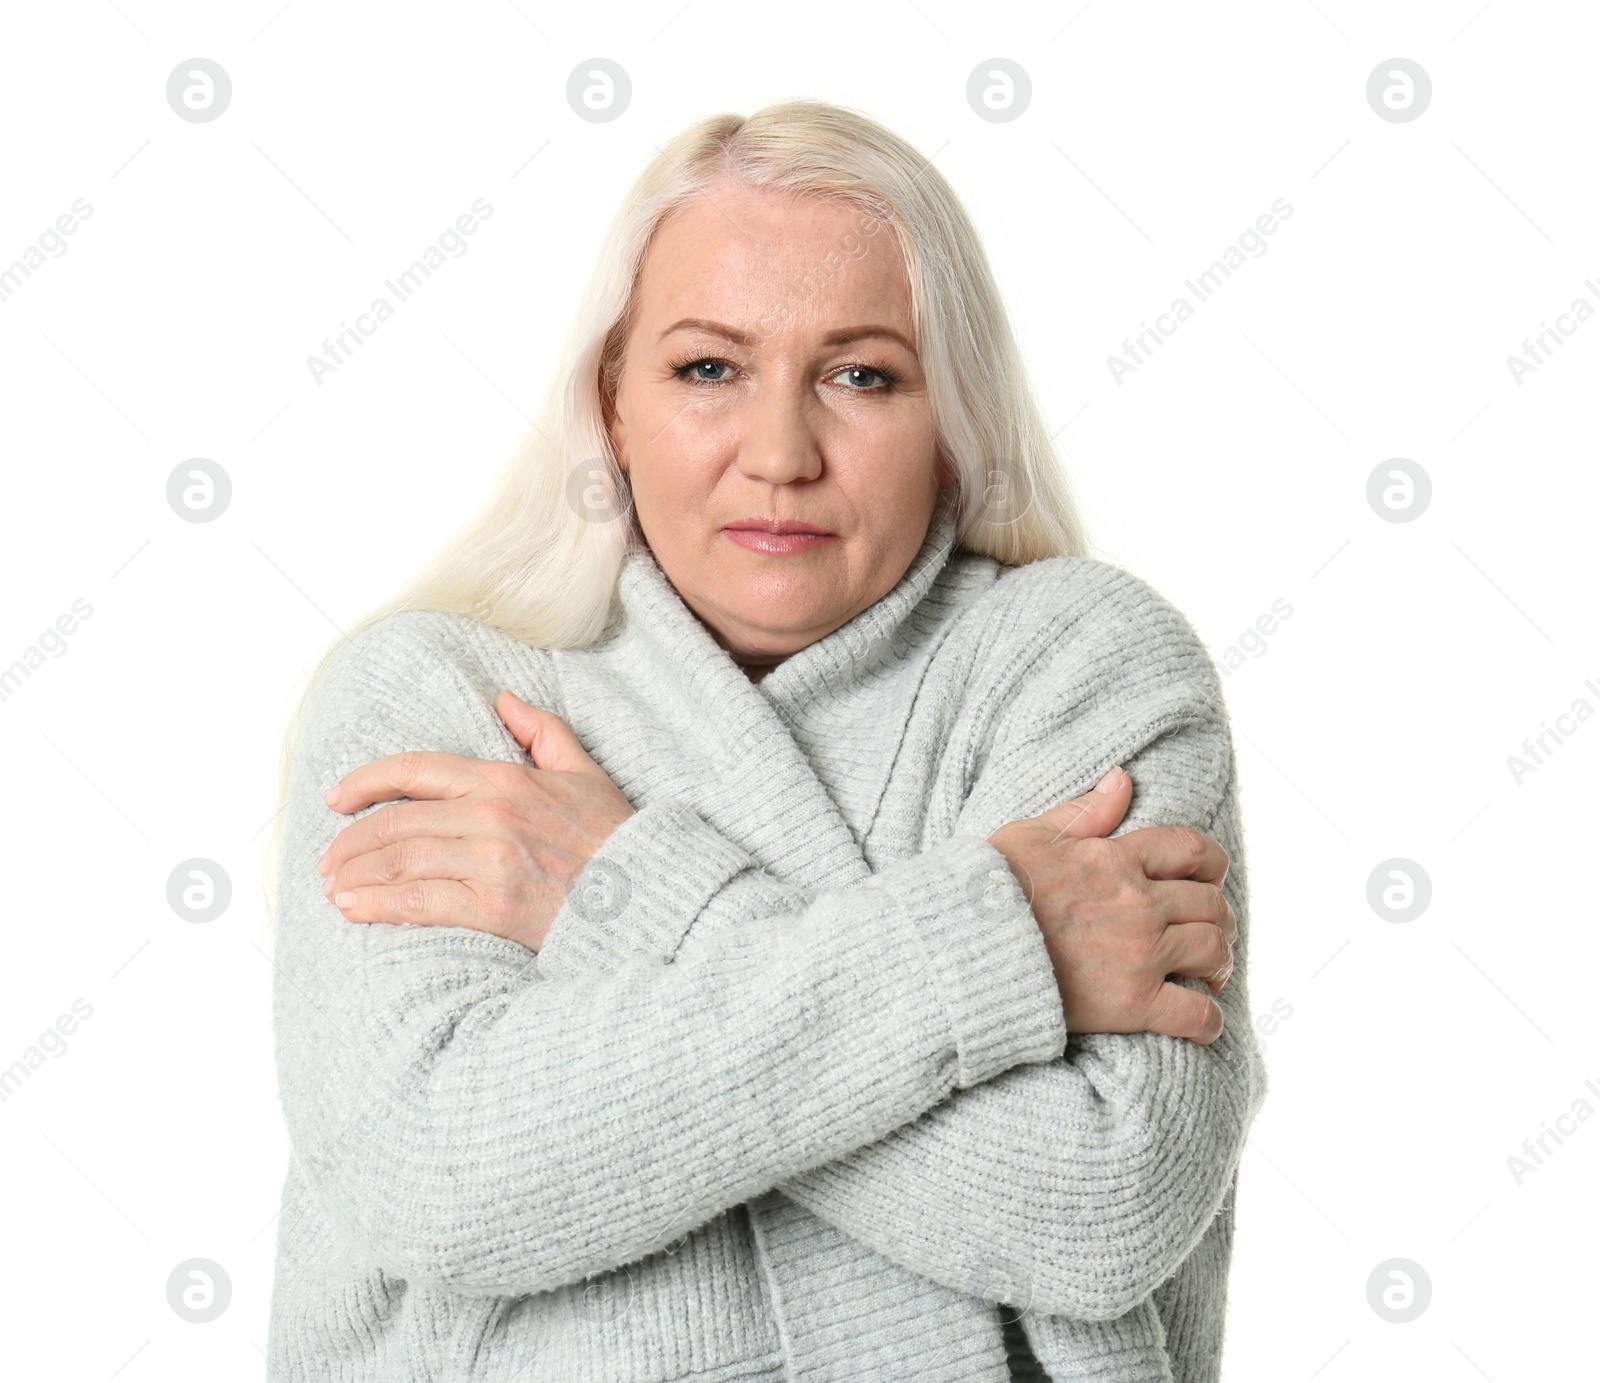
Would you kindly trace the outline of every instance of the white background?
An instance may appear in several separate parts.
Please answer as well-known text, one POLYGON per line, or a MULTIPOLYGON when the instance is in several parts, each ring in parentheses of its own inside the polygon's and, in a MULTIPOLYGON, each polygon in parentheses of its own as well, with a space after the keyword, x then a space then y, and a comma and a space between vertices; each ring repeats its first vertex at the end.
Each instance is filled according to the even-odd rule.
POLYGON ((1581 1099, 1600 1110, 1593 1017, 1595 718, 1517 784, 1506 758, 1600 680, 1593 611, 1598 319, 1518 384, 1505 361, 1580 296, 1600 307, 1600 227, 1594 170, 1600 23, 1589 5, 1307 3, 778 6, 683 5, 183 5, 82 3, 7 7, 0 82, 6 140, 0 266, 18 257, 79 197, 94 213, 0 308, 6 468, 0 666, 19 656, 80 597, 94 613, 0 708, 12 901, 0 997, 0 1066, 12 1062, 79 997, 93 1013, 0 1109, 7 1207, 5 1371, 69 1381, 259 1378, 286 1140, 276 1098, 260 873, 286 711, 310 662, 470 514, 528 425, 604 225, 655 147, 698 116, 806 94, 862 108, 931 153, 978 220, 1101 555, 1145 577, 1188 614, 1219 658, 1280 597, 1294 611, 1226 683, 1240 757, 1253 897, 1252 1000, 1292 1011, 1264 1039, 1273 1087, 1244 1156, 1225 1376, 1239 1381, 1590 1378, 1599 1119, 1583 1123, 1518 1185, 1506 1160, 1581 1099), (470 244, 320 387, 305 360, 480 196, 495 207, 470 244), (1117 383, 1105 361, 1279 197, 1294 214, 1147 364, 1117 383), (600 55, 631 73, 633 104, 611 124, 584 123, 565 104, 567 74, 600 55), (234 902, 216 923, 192 925, 166 905, 167 875, 196 855, 227 868, 234 902), (182 523, 164 498, 168 473, 192 456, 221 463, 235 492, 216 523, 182 523), (223 64, 235 90, 220 120, 191 125, 166 105, 167 75, 196 55, 223 64), (223 1264, 234 1298, 212 1325, 185 1323, 166 1304, 167 1275, 191 1256, 223 1264), (968 73, 998 55, 1028 69, 1034 97, 1021 119, 990 124, 966 104, 968 73), (1365 100, 1369 72, 1398 54, 1431 74, 1432 104, 1410 123, 1382 121, 1365 100), (1367 476, 1395 456, 1426 469, 1434 497, 1415 522, 1387 523, 1367 505, 1367 476), (1397 925, 1368 907, 1367 876, 1391 856, 1420 863, 1434 892, 1422 917, 1397 925), (1433 1300, 1417 1320, 1394 1325, 1368 1306, 1368 1274, 1397 1256, 1426 1270, 1433 1300))

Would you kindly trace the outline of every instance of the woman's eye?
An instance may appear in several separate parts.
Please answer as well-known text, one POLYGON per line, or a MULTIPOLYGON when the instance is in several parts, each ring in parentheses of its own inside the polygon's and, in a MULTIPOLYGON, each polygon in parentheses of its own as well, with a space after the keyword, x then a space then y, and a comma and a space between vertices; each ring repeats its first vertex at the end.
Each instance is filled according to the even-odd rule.
POLYGON ((701 372, 708 369, 714 372, 724 368, 733 369, 728 362, 709 358, 686 363, 676 368, 675 372, 680 378, 684 378, 692 382, 711 383, 723 382, 723 376, 701 372))
POLYGON ((852 390, 859 392, 873 392, 882 386, 875 381, 880 381, 884 384, 892 384, 893 380, 884 372, 871 367, 857 366, 844 368, 836 373, 835 378, 844 377, 852 390))

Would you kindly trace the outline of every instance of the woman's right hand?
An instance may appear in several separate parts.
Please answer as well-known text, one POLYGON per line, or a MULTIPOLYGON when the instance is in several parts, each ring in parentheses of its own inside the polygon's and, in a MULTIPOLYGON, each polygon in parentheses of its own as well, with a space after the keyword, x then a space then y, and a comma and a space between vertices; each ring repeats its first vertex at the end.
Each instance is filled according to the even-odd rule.
POLYGON ((1213 995, 1220 993, 1232 968, 1238 921, 1221 888, 1230 860, 1220 843, 1193 829, 1163 826, 1144 828, 1106 839, 1125 816, 1133 794, 1131 776, 1117 766, 1090 792, 1057 805, 1039 816, 1006 824, 987 839, 1006 859, 1031 904, 1054 966, 1069 1033, 1157 1032, 1209 1046, 1223 1031, 1223 1013, 1213 997, 1167 979, 1173 975, 1204 978, 1213 995))

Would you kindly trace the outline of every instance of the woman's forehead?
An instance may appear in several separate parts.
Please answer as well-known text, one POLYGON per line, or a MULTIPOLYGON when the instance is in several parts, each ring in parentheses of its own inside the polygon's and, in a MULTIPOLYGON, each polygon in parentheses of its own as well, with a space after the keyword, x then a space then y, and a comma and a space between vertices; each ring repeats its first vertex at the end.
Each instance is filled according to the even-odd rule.
POLYGON ((711 189, 665 218, 652 241, 639 282, 639 313, 652 321, 652 334, 683 318, 714 320, 747 332, 781 305, 784 319, 826 332, 877 321, 910 337, 911 303, 904 265, 894 236, 858 207, 828 199, 768 193, 737 186, 711 189))

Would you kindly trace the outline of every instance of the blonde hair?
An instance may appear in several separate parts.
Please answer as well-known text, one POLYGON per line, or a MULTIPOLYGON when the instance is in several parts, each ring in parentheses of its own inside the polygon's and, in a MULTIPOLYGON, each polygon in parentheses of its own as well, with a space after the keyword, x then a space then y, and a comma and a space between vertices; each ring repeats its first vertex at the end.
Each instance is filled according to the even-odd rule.
MULTIPOLYGON (((1080 518, 1037 405, 987 255, 961 202, 937 169, 909 143, 862 113, 820 100, 793 100, 767 106, 750 116, 712 115, 685 128, 653 159, 629 191, 609 228, 535 424, 509 460, 478 516, 447 541, 403 589, 363 618, 310 669, 286 730, 281 760, 277 815, 262 876, 271 920, 283 821, 305 700, 333 657, 356 634, 403 610, 422 609, 465 615, 540 648, 579 648, 597 641, 609 625, 617 577, 628 554, 644 546, 626 482, 612 449, 606 420, 631 325, 635 283, 654 232, 669 214, 725 177, 776 193, 829 198, 861 209, 863 236, 890 228, 908 274, 915 336, 941 452, 954 470, 958 542, 1009 566, 1089 552, 1080 518)), ((766 319, 794 310, 794 303, 776 303, 766 319)))

